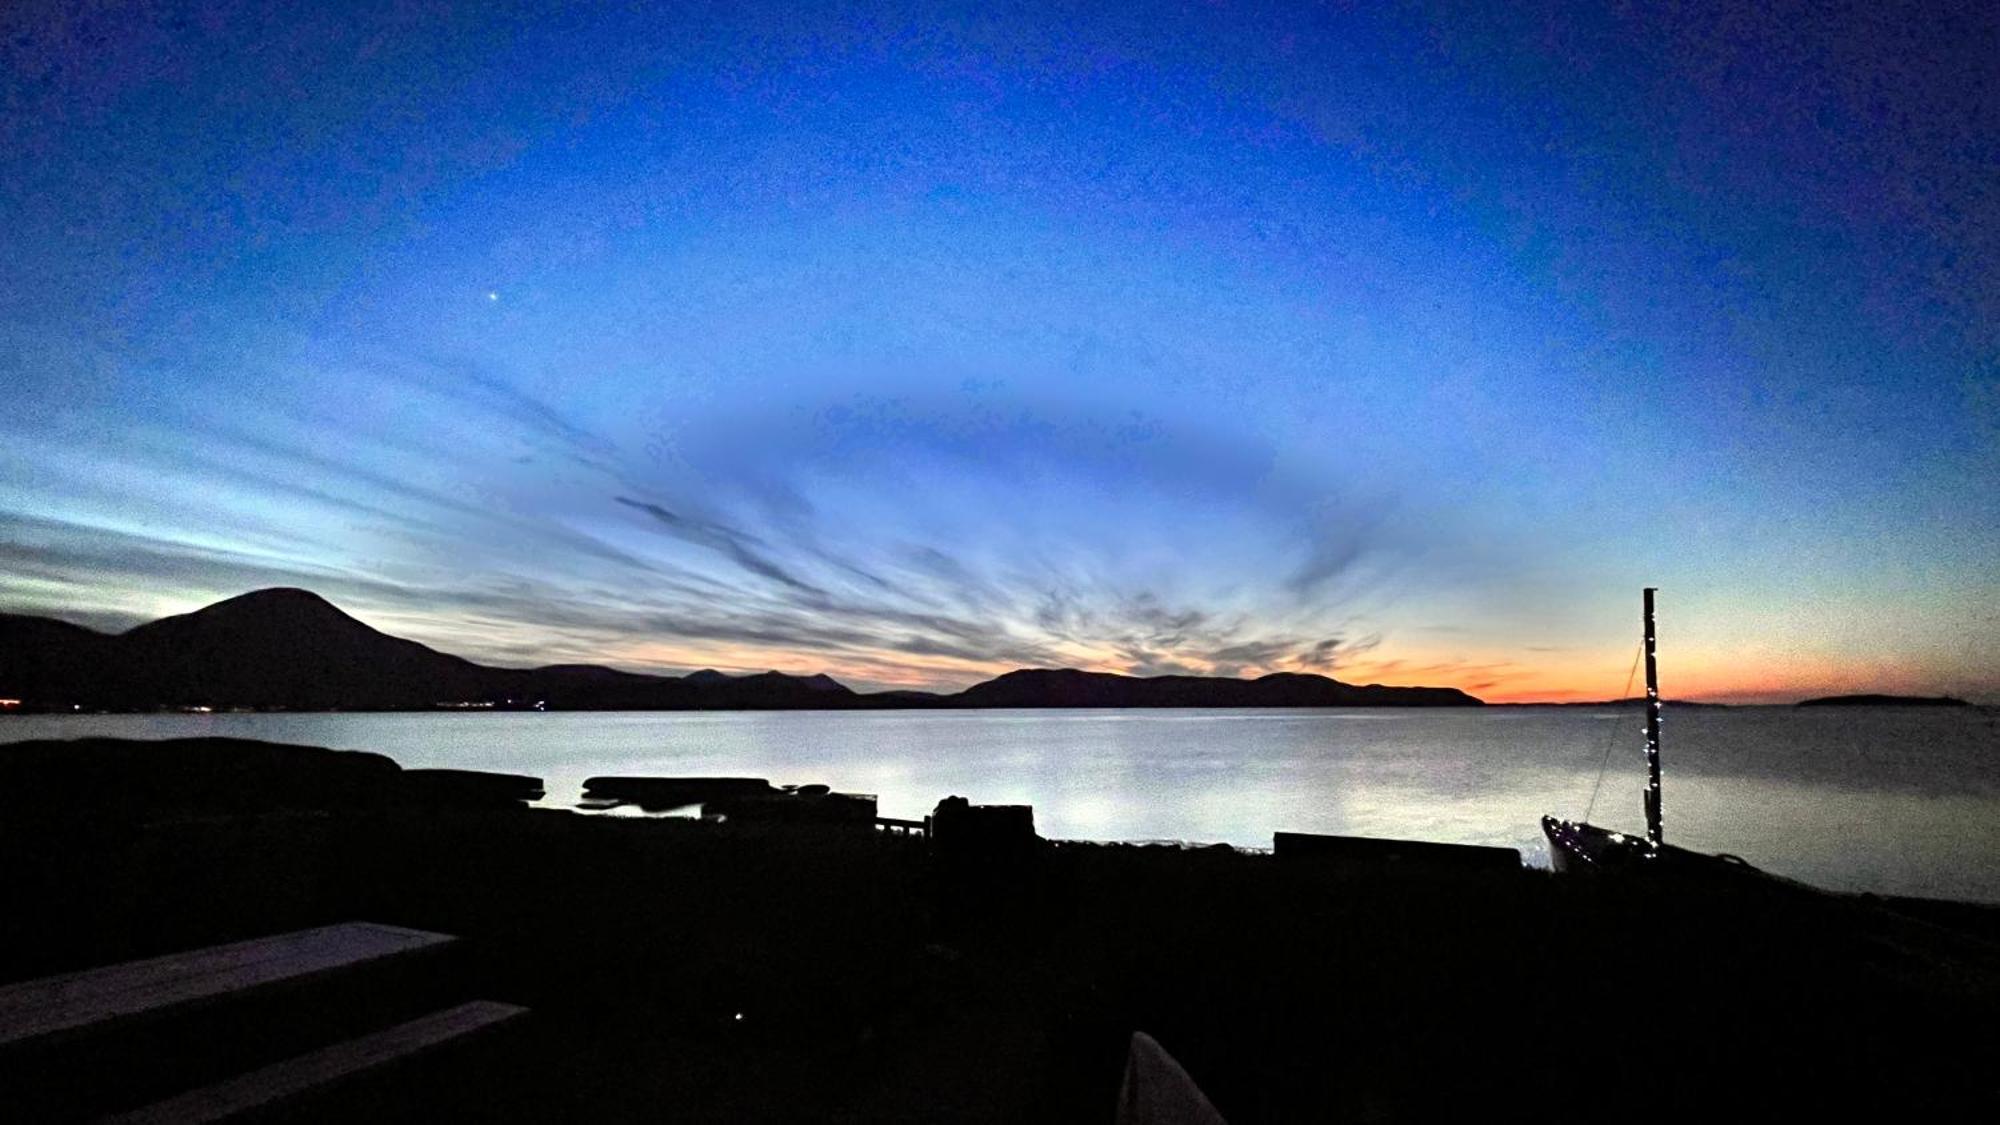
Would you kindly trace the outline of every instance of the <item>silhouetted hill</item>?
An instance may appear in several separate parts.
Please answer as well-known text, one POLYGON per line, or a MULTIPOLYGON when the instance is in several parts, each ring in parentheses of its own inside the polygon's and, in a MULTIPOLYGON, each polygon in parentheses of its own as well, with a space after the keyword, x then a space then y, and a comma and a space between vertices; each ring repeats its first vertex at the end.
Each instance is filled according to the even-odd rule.
POLYGON ((711 673, 699 679, 647 675, 588 665, 559 665, 531 670, 486 667, 373 629, 309 591, 280 588, 256 591, 188 613, 151 622, 114 636, 46 618, 0 614, 0 697, 20 699, 30 708, 134 710, 196 706, 300 710, 399 710, 457 704, 565 709, 772 709, 838 706, 854 693, 825 675, 801 679, 774 672, 744 678, 711 673))
POLYGON ((132 684, 148 700, 217 706, 287 707, 300 709, 421 707, 443 700, 477 699, 492 687, 488 669, 410 641, 388 636, 354 619, 314 593, 283 588, 255 591, 190 613, 139 625, 113 642, 132 684))
POLYGON ((0 615, 0 698, 21 699, 27 709, 147 710, 186 707, 298 710, 404 710, 450 706, 566 710, 829 709, 869 708, 1477 706, 1481 701, 1452 688, 1357 686, 1316 675, 1274 674, 1254 680, 1182 676, 1144 678, 1069 670, 1015 671, 951 696, 901 690, 861 696, 825 674, 800 677, 773 671, 734 677, 708 668, 684 677, 649 675, 578 663, 517 670, 484 666, 376 630, 308 591, 282 588, 257 591, 111 636, 48 618, 0 615))
MULTIPOLYGON (((1633 696, 1622 699, 1534 702, 1488 704, 1490 706, 1531 707, 1600 708, 1641 707, 1648 701, 1645 696, 1633 696)), ((1701 708, 1706 709, 1717 709, 1728 708, 1729 704, 1672 699, 1663 699, 1662 703, 1667 707, 1675 709, 1701 708)))
POLYGON ((1908 696, 1885 694, 1854 694, 1814 698, 1801 701, 1797 706, 1930 706, 1963 707, 1972 706, 1967 701, 1949 696, 1929 697, 1908 696))
POLYGON ((860 697, 871 705, 885 707, 934 707, 943 705, 946 700, 953 697, 938 693, 911 689, 896 689, 868 694, 860 697))
POLYGON ((1065 669, 1013 671, 949 697, 949 705, 987 708, 1210 707, 1449 706, 1480 706, 1481 701, 1454 688, 1359 686, 1312 674, 1276 673, 1252 680, 1186 676, 1137 677, 1065 669))
POLYGON ((119 675, 109 658, 114 638, 67 622, 42 617, 0 614, 0 696, 33 701, 66 699, 77 684, 119 675))

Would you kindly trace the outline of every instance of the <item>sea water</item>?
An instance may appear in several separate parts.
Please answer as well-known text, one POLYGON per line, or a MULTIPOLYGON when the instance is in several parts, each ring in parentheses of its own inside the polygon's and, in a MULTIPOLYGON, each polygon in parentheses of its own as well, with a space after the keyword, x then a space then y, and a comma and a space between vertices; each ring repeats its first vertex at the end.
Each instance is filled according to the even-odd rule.
MULTIPOLYGON (((534 774, 548 783, 548 806, 574 806, 584 777, 601 774, 754 776, 878 795, 881 815, 919 819, 946 795, 1033 806, 1037 829, 1050 838, 1214 842, 1268 847, 1275 830, 1518 846, 1531 862, 1546 862, 1537 822, 1544 812, 1634 831, 1642 830, 1643 737, 1639 712, 1607 708, 1497 707, 1464 709, 1052 710, 836 712, 271 714, 10 716, 0 719, 0 740, 98 735, 144 739, 216 735, 382 752, 407 767, 452 767, 534 774)), ((1989 708, 1670 708, 1665 726, 1664 806, 1667 839, 1692 849, 1734 853, 1761 867, 1829 888, 2000 902, 2000 717, 1989 708)))

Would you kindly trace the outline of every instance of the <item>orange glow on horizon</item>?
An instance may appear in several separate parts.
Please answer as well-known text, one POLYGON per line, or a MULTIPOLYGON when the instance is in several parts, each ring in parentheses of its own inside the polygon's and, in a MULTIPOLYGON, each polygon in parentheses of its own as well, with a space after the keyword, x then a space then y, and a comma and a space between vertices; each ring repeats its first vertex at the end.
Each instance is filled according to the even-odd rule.
MULTIPOLYGON (((453 620, 440 632, 435 619, 406 614, 369 614, 394 635, 417 635, 442 651, 463 653, 494 644, 541 653, 532 663, 582 662, 669 676, 707 667, 735 676, 773 670, 801 677, 824 673, 858 690, 913 690, 948 694, 1017 669, 1017 665, 947 656, 915 656, 886 647, 814 651, 670 640, 599 644, 582 639, 523 647, 518 624, 496 620, 453 620)), ((1255 677, 1277 672, 1322 674, 1355 685, 1456 688, 1488 703, 1566 703, 1610 700, 1644 693, 1633 646, 1595 646, 1564 650, 1467 650, 1386 645, 1359 658, 1329 667, 1282 663, 1277 666, 1212 666, 1191 658, 1184 662, 1190 674, 1255 677)), ((1949 694, 1978 699, 1992 690, 1941 677, 1918 661, 1755 648, 1749 652, 1734 646, 1727 649, 1675 648, 1661 652, 1661 687, 1666 698, 1709 702, 1780 703, 1818 696, 1870 692, 1931 696, 1949 694)), ((1126 675, 1141 674, 1114 649, 1072 643, 1059 648, 1050 666, 1126 675)))
MULTIPOLYGON (((1281 671, 1324 674, 1347 683, 1456 688, 1489 703, 1557 703, 1608 700, 1643 694, 1642 672, 1626 687, 1630 658, 1614 672, 1617 656, 1586 652, 1542 659, 1426 656, 1372 659, 1332 668, 1241 668, 1245 679, 1281 671)), ((773 670, 802 676, 824 673, 844 683, 863 683, 875 690, 911 690, 951 693, 1017 669, 1013 665, 938 657, 917 659, 889 650, 865 650, 836 654, 810 654, 742 646, 700 647, 668 643, 646 643, 605 653, 604 661, 621 667, 664 671, 709 667, 733 675, 773 670)), ((1667 698, 1714 702, 1788 702, 1818 696, 1872 691, 1925 695, 1945 694, 1917 668, 1883 662, 1843 665, 1831 660, 1799 657, 1747 661, 1732 654, 1680 653, 1661 667, 1662 689, 1667 698)), ((1088 671, 1131 675, 1131 669, 1112 659, 1092 659, 1081 657, 1062 666, 1088 671)), ((1227 674, 1218 670, 1195 669, 1195 674, 1227 674)))

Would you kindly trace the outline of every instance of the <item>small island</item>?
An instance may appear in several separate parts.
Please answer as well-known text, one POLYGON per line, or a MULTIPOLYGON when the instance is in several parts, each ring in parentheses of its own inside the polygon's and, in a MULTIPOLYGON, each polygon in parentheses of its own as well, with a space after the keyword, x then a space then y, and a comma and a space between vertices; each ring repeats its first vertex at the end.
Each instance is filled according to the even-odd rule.
POLYGON ((1969 701, 1949 696, 1926 697, 1870 693, 1820 697, 1801 701, 1796 705, 1802 707, 1827 706, 1885 706, 1908 707, 1924 706, 1945 707, 1971 707, 1969 701))

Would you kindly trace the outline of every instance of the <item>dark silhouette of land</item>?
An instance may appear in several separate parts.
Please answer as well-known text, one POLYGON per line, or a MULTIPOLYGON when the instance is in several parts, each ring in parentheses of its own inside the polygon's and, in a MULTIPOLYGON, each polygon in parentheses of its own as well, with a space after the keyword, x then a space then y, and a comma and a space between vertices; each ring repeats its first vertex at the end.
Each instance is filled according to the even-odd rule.
POLYGON ((1799 702, 1797 706, 1922 706, 1967 707, 1972 706, 1968 701, 1949 696, 1927 697, 1885 694, 1854 694, 1807 699, 1799 702))
POLYGON ((18 701, 19 710, 145 710, 192 707, 304 710, 401 710, 456 706, 566 710, 699 710, 1029 707, 1218 707, 1479 706, 1481 701, 1456 689, 1349 685, 1321 675, 1274 674, 1255 680, 1175 676, 1145 678, 1061 670, 1018 671, 949 696, 907 691, 859 694, 825 675, 795 676, 773 671, 736 677, 708 669, 680 677, 639 674, 584 664, 511 669, 480 665, 371 628, 309 591, 282 588, 257 591, 111 636, 50 618, 0 614, 0 697, 18 701))
POLYGON ((1999 1100, 1989 1064, 2000 1046, 2000 928, 1991 909, 1723 886, 1202 849, 1035 842, 1031 849, 984 857, 869 831, 590 817, 486 802, 428 803, 395 795, 411 774, 376 756, 206 740, 164 744, 71 743, 1 746, 0 984, 353 919, 461 936, 463 994, 531 1008, 518 1031, 464 1062, 444 1061, 356 1120, 829 1121, 1110 1121, 1131 1033, 1143 1029, 1172 1052, 1232 1125, 1293 1121, 1517 1120, 1588 1105, 1636 1122, 1746 1117, 1989 1120, 1999 1100))
POLYGON ((520 775, 449 769, 404 769, 383 754, 275 744, 234 738, 197 738, 148 741, 94 738, 73 740, 0 743, 0 819, 44 820, 50 809, 86 808, 114 823, 142 822, 156 816, 217 816, 378 810, 403 806, 433 809, 442 806, 512 808, 543 795, 540 780, 520 775))
MULTIPOLYGON (((1588 701, 1570 701, 1490 704, 1487 706, 1522 706, 1545 707, 1600 708, 1635 707, 1644 705, 1648 700, 1643 696, 1634 696, 1625 698, 1588 701)), ((1727 708, 1729 704, 1662 698, 1663 705, 1679 709, 1691 708, 1714 709, 1727 708)))
POLYGON ((1184 676, 1135 677, 1071 670, 1024 670, 1011 672, 950 697, 953 706, 997 708, 1057 707, 1324 707, 1355 706, 1477 706, 1482 702, 1454 688, 1357 686, 1312 674, 1275 673, 1253 680, 1184 676))

